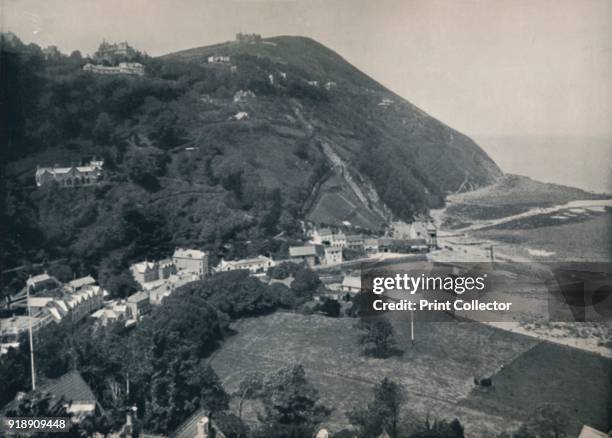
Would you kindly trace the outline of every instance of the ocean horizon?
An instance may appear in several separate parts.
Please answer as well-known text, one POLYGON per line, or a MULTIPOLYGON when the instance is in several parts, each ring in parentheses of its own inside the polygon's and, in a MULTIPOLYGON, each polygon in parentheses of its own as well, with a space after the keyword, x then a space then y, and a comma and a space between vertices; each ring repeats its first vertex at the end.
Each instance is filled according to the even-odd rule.
POLYGON ((543 182, 560 184, 579 188, 588 191, 612 193, 612 138, 598 137, 578 137, 494 136, 474 136, 475 140, 500 167, 506 173, 524 175, 543 182))

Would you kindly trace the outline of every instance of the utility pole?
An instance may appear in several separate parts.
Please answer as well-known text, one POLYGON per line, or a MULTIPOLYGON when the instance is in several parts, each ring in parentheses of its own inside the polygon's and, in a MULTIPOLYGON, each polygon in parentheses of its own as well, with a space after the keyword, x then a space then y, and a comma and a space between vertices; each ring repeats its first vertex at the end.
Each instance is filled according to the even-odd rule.
POLYGON ((492 262, 496 261, 495 260, 494 245, 491 245, 490 248, 490 261, 492 262))
POLYGON ((411 313, 411 342, 413 345, 415 341, 414 332, 414 310, 411 310, 410 315, 411 313))
POLYGON ((31 374, 32 390, 36 390, 36 379, 35 372, 34 353, 33 338, 32 329, 32 321, 30 303, 30 287, 26 285, 27 307, 28 311, 29 331, 30 356, 31 366, 31 374))

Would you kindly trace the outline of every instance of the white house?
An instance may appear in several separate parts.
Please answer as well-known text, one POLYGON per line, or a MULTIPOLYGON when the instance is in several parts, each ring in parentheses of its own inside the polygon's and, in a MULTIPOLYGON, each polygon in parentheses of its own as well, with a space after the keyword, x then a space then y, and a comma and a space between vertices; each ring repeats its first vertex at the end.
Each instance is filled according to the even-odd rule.
POLYGON ((362 289, 362 284, 360 276, 344 276, 340 289, 344 292, 351 293, 359 293, 362 289))
POLYGON ((92 185, 96 184, 102 179, 104 161, 92 159, 87 165, 81 166, 59 167, 41 167, 37 166, 35 173, 36 186, 40 187, 54 181, 58 183, 61 187, 71 187, 92 185))
POLYGON ((222 258, 217 268, 217 272, 224 272, 236 270, 248 270, 252 274, 259 274, 264 273, 271 267, 275 266, 276 262, 272 259, 262 255, 252 258, 233 261, 226 261, 222 258))
POLYGON ((172 260, 179 271, 187 271, 200 276, 201 278, 209 274, 209 257, 208 253, 200 250, 194 249, 177 248, 172 256, 172 260))
POLYGON ((336 246, 328 246, 323 246, 324 256, 322 262, 326 265, 332 265, 342 263, 343 259, 342 251, 342 247, 336 246))
POLYGON ((207 58, 208 63, 229 63, 230 61, 230 56, 216 55, 212 55, 207 58))

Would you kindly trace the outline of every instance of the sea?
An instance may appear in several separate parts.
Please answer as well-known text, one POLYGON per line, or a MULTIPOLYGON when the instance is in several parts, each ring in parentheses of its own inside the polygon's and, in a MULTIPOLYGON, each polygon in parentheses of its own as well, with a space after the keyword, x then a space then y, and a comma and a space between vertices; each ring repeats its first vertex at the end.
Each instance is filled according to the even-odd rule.
POLYGON ((539 181, 567 185, 589 191, 612 193, 612 138, 600 137, 560 137, 506 136, 504 137, 474 137, 475 140, 500 167, 504 172, 528 176, 539 181))

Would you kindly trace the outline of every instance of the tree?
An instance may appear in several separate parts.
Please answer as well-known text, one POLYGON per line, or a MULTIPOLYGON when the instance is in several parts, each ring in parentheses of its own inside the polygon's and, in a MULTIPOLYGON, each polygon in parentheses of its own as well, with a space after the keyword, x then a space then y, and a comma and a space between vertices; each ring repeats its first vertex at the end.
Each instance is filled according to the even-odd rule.
POLYGON ((359 341, 363 346, 363 351, 365 355, 380 358, 385 358, 402 352, 398 349, 394 331, 392 324, 387 319, 375 319, 373 320, 363 320, 360 324, 360 328, 364 329, 365 333, 361 337, 359 341))
POLYGON ((28 342, 24 334, 19 338, 20 343, 20 347, 16 348, 10 348, 6 354, 0 356, 0 382, 2 382, 2 391, 0 391, 0 407, 13 400, 17 392, 30 389, 30 365, 28 351, 22 346, 28 342))
POLYGON ((82 55, 80 51, 78 50, 73 50, 69 56, 69 58, 70 60, 76 62, 81 62, 82 60, 82 55))
POLYGON ((242 420, 242 414, 244 401, 258 398, 261 395, 263 387, 263 376, 257 372, 252 372, 245 375, 240 383, 238 390, 234 394, 239 399, 238 416, 242 420))
POLYGON ((286 279, 297 272, 302 268, 298 264, 290 262, 282 262, 277 265, 268 269, 268 276, 274 279, 286 279))
POLYGON ((299 295, 305 296, 310 295, 322 284, 321 281, 316 273, 307 267, 304 267, 295 273, 294 279, 291 285, 291 289, 295 291, 299 295))
POLYGON ((325 297, 313 310, 316 312, 323 312, 326 316, 335 317, 339 317, 340 315, 341 305, 337 300, 325 297))
POLYGON ((399 438, 399 433, 398 428, 400 420, 401 407, 405 397, 403 389, 397 384, 385 377, 373 390, 374 395, 373 399, 368 405, 366 409, 355 409, 348 414, 349 420, 356 427, 359 436, 365 438, 379 436, 382 432, 386 432, 391 438, 399 438))
POLYGON ((319 403, 319 395, 317 390, 306 378, 305 371, 301 365, 296 365, 291 367, 283 368, 267 376, 263 386, 261 396, 264 406, 264 413, 260 419, 264 424, 263 430, 266 437, 279 436, 287 438, 299 438, 313 435, 316 427, 329 415, 329 409, 319 403))

